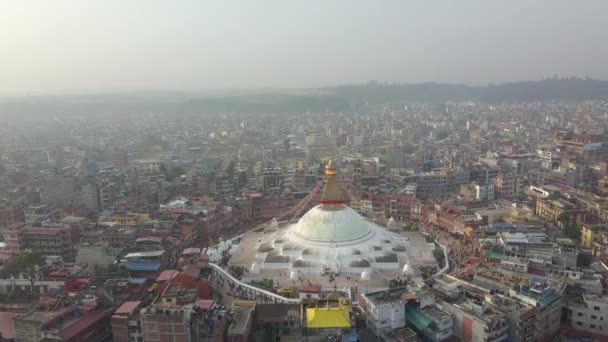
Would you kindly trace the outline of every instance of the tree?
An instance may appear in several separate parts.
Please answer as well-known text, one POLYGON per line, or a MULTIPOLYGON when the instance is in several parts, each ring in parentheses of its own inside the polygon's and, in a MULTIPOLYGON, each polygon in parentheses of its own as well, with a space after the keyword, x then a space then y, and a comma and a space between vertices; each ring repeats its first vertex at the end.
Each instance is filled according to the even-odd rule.
POLYGON ((568 237, 575 240, 579 240, 581 231, 576 226, 572 225, 569 225, 565 227, 564 232, 568 237))
POLYGON ((13 285, 16 285, 15 279, 21 274, 25 274, 28 278, 30 282, 30 288, 33 294, 35 282, 39 279, 41 267, 44 263, 46 259, 39 252, 27 250, 12 257, 0 271, 0 278, 11 278, 13 282, 13 285))
POLYGON ((407 281, 406 280, 402 280, 397 278, 398 279, 391 279, 389 282, 389 288, 395 288, 405 286, 407 285, 407 281))
POLYGON ((418 146, 410 143, 408 143, 404 145, 403 149, 404 153, 409 154, 413 153, 414 152, 418 149, 418 146))
POLYGON ((442 247, 435 247, 437 248, 433 249, 433 254, 439 265, 442 267, 444 266, 445 259, 445 255, 442 247))
POLYGON ((437 132, 435 136, 436 140, 441 140, 446 139, 449 135, 450 134, 448 130, 441 130, 437 132))
POLYGON ((551 193, 548 197, 549 200, 553 200, 560 199, 561 197, 561 193, 559 191, 555 191, 551 193))

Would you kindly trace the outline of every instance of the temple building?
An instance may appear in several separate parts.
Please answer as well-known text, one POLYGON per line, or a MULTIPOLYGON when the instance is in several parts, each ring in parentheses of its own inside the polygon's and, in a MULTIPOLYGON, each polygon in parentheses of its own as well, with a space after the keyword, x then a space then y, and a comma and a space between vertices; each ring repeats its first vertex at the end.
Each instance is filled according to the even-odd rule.
POLYGON ((438 266, 432 252, 434 246, 426 241, 424 235, 418 232, 397 232, 391 231, 365 218, 345 204, 343 190, 338 186, 336 165, 331 159, 325 168, 326 178, 321 203, 308 211, 296 222, 278 222, 274 220, 260 228, 246 233, 238 242, 234 241, 229 249, 231 256, 228 266, 239 266, 246 269, 242 281, 249 282, 264 279, 270 279, 274 281, 275 286, 299 286, 307 284, 319 284, 324 288, 355 288, 355 291, 363 292, 388 288, 388 281, 396 278, 422 281, 419 270, 421 266, 438 266))

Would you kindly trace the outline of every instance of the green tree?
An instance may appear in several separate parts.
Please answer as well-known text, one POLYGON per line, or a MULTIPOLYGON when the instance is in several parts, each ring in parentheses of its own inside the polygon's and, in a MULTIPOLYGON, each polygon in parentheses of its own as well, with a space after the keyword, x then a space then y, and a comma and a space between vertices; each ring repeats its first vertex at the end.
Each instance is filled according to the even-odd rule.
POLYGON ((548 197, 549 200, 553 200, 560 199, 561 197, 561 193, 559 191, 555 191, 551 193, 548 197))
POLYGON ((572 225, 569 225, 565 227, 564 232, 568 237, 575 240, 579 240, 580 238, 581 231, 576 226, 572 225))
POLYGON ((437 132, 435 136, 436 140, 442 140, 448 137, 449 135, 449 131, 447 130, 441 130, 437 132))
POLYGON ((389 282, 389 288, 395 288, 405 286, 407 285, 407 281, 399 279, 391 279, 389 282))
POLYGON ((418 146, 410 143, 404 145, 403 149, 404 153, 409 154, 413 153, 414 152, 418 149, 418 146))
POLYGON ((27 250, 12 257, 4 266, 0 272, 0 278, 11 278, 15 286, 15 279, 21 274, 25 274, 29 280, 30 284, 30 288, 33 293, 35 283, 40 276, 41 266, 44 264, 45 258, 38 252, 27 250))
POLYGON ((442 247, 437 247, 433 249, 433 254, 439 265, 442 267, 444 266, 445 259, 445 255, 442 247))

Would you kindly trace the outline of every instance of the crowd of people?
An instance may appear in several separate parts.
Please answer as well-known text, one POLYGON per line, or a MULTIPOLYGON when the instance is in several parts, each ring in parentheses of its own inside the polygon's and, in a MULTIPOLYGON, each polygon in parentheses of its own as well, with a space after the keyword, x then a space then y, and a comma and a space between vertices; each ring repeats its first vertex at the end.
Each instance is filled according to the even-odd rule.
POLYGON ((428 234, 434 238, 441 244, 447 247, 448 251, 448 255, 451 271, 454 272, 461 269, 467 262, 470 258, 476 255, 478 246, 474 240, 465 238, 465 236, 461 234, 453 233, 447 231, 443 228, 430 223, 420 222, 415 223, 420 229, 423 232, 428 234))

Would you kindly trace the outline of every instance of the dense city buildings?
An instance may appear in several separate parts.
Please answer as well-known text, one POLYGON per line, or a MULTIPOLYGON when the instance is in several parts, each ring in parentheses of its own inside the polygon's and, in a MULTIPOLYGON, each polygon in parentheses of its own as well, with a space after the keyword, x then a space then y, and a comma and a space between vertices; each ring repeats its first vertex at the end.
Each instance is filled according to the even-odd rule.
POLYGON ((94 114, 95 121, 77 112, 58 116, 56 121, 15 123, 15 134, 5 131, 0 140, 0 340, 17 341, 192 341, 458 341, 575 341, 608 339, 606 280, 608 276, 608 166, 607 103, 602 101, 481 103, 468 101, 437 104, 378 102, 369 101, 350 111, 312 110, 259 113, 165 115, 159 114, 94 114))

